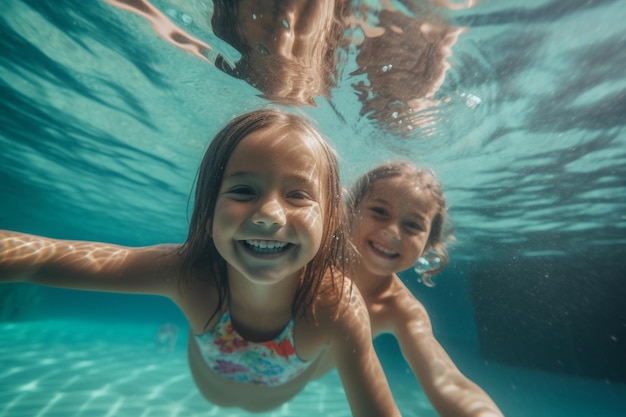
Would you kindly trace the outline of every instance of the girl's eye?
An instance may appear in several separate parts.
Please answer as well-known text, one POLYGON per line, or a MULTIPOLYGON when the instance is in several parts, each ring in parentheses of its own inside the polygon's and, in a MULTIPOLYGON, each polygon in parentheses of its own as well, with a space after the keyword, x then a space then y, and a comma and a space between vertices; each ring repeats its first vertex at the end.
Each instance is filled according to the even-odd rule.
POLYGON ((250 198, 254 196, 254 191, 251 187, 243 186, 236 186, 229 189, 227 193, 233 197, 233 198, 242 200, 250 198))
POLYGON ((414 233, 420 232, 424 231, 424 228, 419 223, 409 222, 410 223, 406 223, 405 226, 407 229, 408 230, 414 233))
POLYGON ((373 207, 369 209, 376 215, 382 217, 386 217, 387 215, 387 213, 385 209, 378 207, 373 207))
POLYGON ((305 200, 312 200, 311 196, 307 193, 303 191, 299 190, 297 191, 293 191, 288 194, 287 197, 292 199, 305 200))

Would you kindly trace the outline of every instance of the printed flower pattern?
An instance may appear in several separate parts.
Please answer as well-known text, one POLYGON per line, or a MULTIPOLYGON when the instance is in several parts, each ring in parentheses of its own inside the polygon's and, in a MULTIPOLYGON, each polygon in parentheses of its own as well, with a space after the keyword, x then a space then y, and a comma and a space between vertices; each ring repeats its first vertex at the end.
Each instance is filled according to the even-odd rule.
POLYGON ((267 342, 257 343, 247 341, 236 332, 231 323, 230 314, 226 311, 212 330, 202 335, 196 335, 196 339, 207 365, 217 373, 230 379, 242 382, 270 386, 281 385, 296 377, 305 370, 309 363, 300 360, 296 354, 293 342, 293 319, 276 339, 267 342))

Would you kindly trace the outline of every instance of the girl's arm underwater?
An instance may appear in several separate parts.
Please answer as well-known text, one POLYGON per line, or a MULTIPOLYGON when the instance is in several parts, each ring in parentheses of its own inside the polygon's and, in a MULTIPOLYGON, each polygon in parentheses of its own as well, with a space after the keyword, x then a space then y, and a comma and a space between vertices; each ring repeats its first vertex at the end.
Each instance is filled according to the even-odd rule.
POLYGON ((180 264, 177 245, 160 245, 136 248, 93 242, 61 240, 8 231, 0 231, 0 282, 19 281, 66 288, 101 291, 152 294, 174 297, 179 275, 180 264))
POLYGON ((395 328, 393 329, 405 358, 410 365, 420 384, 433 406, 441 417, 503 417, 502 413, 486 392, 464 375, 460 371, 434 336, 428 314, 422 303, 412 297, 404 297, 402 305, 395 314, 395 328))
POLYGON ((352 411, 353 416, 401 416, 394 400, 382 367, 373 347, 369 316, 366 305, 356 286, 353 286, 351 295, 344 296, 344 300, 349 300, 347 307, 343 301, 340 307, 340 317, 332 322, 330 343, 332 356, 336 366, 352 411))

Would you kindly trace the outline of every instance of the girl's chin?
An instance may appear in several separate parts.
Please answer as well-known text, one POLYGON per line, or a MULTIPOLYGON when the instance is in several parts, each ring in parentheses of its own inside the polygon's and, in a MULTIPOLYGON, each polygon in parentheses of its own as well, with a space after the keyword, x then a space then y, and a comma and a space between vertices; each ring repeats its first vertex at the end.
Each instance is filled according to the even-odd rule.
POLYGON ((395 271, 395 269, 392 264, 391 266, 389 261, 380 260, 375 258, 374 256, 370 255, 368 259, 364 260, 364 264, 367 270, 377 275, 392 275, 395 271))

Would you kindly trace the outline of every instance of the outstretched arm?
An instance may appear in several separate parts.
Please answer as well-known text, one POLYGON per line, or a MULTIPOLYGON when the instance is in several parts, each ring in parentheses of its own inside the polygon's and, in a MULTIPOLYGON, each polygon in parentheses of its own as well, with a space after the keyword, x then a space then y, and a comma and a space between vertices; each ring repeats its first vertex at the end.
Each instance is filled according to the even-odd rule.
POLYGON ((8 231, 0 231, 0 282, 21 281, 51 286, 79 289, 118 292, 154 294, 169 296, 174 294, 179 273, 177 246, 171 245, 161 245, 139 248, 132 248, 103 243, 52 239, 44 237, 8 231))
POLYGON ((394 330, 402 351, 430 401, 441 417, 503 417, 502 413, 487 393, 476 384, 463 375, 434 336, 428 314, 423 305, 413 297, 404 297, 400 310, 394 317, 397 323, 394 330))
POLYGON ((350 298, 349 306, 341 311, 342 316, 336 321, 332 331, 331 350, 351 408, 353 416, 401 416, 395 403, 382 368, 374 349, 372 342, 369 317, 366 305, 355 286, 354 292, 350 298))

